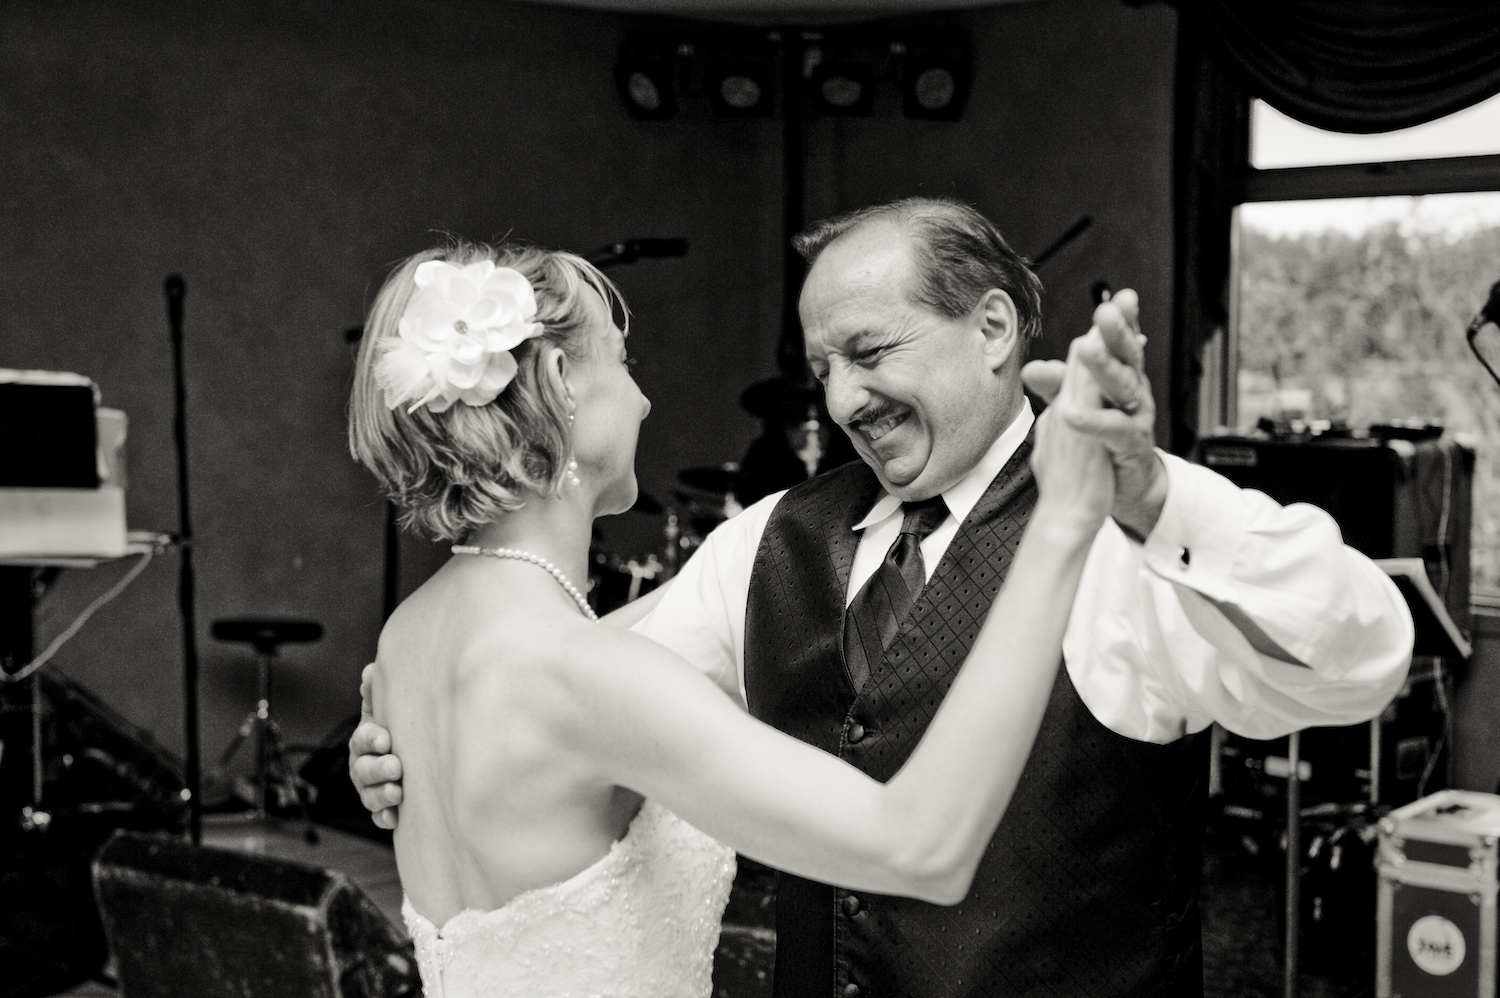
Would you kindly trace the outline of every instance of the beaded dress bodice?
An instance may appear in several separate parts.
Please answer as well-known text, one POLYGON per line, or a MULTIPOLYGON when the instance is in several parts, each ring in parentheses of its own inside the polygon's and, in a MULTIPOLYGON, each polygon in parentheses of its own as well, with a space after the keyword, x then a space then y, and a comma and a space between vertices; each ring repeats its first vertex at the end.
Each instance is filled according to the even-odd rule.
POLYGON ((712 957, 735 869, 734 852, 647 799, 621 839, 600 860, 568 880, 521 894, 497 910, 462 910, 439 929, 405 900, 402 913, 415 945, 426 998, 709 998, 711 987, 712 957))

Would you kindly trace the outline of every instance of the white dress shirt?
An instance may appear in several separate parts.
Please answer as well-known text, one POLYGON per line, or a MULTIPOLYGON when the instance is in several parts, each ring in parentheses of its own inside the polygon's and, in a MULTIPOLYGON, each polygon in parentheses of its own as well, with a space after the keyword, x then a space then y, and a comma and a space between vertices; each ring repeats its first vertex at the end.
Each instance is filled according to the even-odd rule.
MULTIPOLYGON (((1370 560, 1342 543, 1338 528, 1326 513, 1305 503, 1283 507, 1259 492, 1240 489, 1214 472, 1163 453, 1169 488, 1160 519, 1144 544, 1129 539, 1112 520, 1106 520, 1090 550, 1063 642, 1064 664, 1082 700, 1101 724, 1126 737, 1163 744, 1218 722, 1235 733, 1269 739, 1303 727, 1357 723, 1378 714, 1400 689, 1407 672, 1414 633, 1410 613, 1393 582, 1370 560)), ((660 603, 633 628, 684 656, 744 705, 744 645, 748 591, 756 550, 781 493, 769 495, 713 531, 671 584, 660 603)), ((1028 434, 1035 419, 1028 403, 971 472, 942 494, 951 514, 920 544, 929 580, 960 525, 1028 434)), ((875 571, 900 533, 901 500, 884 494, 852 529, 860 533, 845 599, 846 605, 875 571)))

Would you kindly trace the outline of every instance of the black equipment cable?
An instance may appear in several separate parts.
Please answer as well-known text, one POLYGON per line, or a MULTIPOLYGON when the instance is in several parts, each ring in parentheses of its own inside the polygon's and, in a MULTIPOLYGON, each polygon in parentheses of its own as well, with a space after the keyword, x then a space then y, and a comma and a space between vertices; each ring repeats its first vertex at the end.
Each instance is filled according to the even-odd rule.
POLYGON ((173 352, 175 389, 174 436, 177 454, 179 515, 179 554, 180 558, 179 595, 183 643, 183 682, 185 749, 185 788, 187 795, 189 834, 193 845, 201 844, 201 791, 198 703, 198 663, 195 612, 195 584, 192 560, 192 533, 190 509, 186 423, 186 394, 183 352, 183 304, 185 296, 185 283, 181 275, 173 274, 166 278, 164 289, 166 294, 173 352))

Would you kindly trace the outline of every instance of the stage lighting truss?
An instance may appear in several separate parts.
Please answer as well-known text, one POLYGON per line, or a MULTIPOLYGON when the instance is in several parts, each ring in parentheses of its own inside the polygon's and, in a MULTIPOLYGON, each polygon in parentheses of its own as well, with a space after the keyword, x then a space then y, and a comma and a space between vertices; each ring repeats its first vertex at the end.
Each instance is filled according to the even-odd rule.
POLYGON ((823 31, 705 30, 701 26, 670 30, 623 47, 614 74, 625 110, 638 119, 666 119, 679 112, 679 99, 706 99, 716 117, 763 118, 775 113, 783 58, 801 59, 804 107, 816 115, 861 116, 894 111, 897 102, 909 118, 956 121, 963 113, 971 86, 971 57, 967 39, 958 28, 884 24, 823 31))

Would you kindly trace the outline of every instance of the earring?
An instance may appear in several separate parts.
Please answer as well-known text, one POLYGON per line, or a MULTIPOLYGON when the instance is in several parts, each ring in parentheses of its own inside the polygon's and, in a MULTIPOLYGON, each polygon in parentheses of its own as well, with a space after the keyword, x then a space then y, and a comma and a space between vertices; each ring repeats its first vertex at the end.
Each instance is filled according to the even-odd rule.
MULTIPOLYGON (((577 461, 571 455, 566 466, 567 479, 569 484, 574 487, 579 487, 582 483, 580 478, 577 473, 578 469, 577 461)), ((571 411, 568 415, 569 424, 571 429, 574 422, 574 415, 571 411)))

